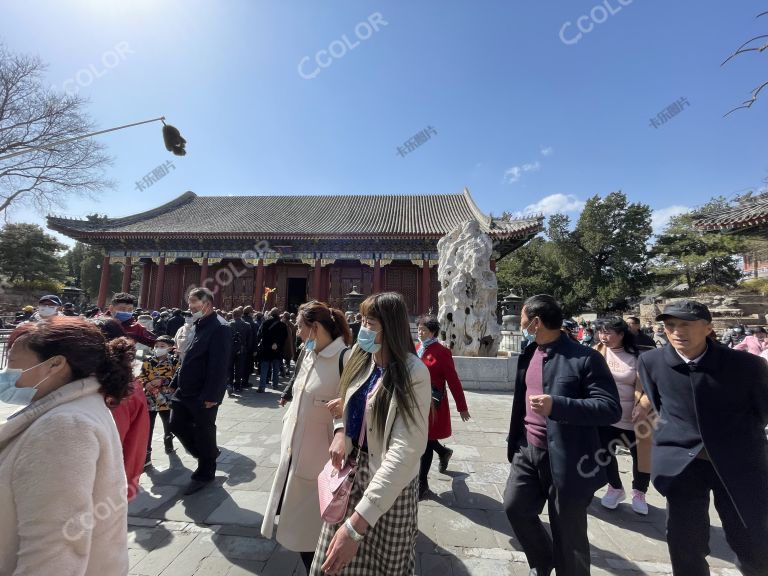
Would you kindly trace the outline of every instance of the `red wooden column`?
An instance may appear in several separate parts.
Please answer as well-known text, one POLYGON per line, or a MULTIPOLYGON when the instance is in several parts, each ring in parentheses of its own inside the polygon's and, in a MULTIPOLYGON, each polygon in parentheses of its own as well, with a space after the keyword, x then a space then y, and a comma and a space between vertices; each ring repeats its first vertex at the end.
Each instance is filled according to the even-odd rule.
POLYGON ((139 302, 139 306, 143 308, 145 307, 149 307, 149 293, 152 265, 151 261, 143 263, 141 286, 139 302))
POLYGON ((201 264, 200 286, 205 286, 204 282, 208 276, 208 258, 204 257, 201 264))
POLYGON ((256 278, 254 286, 254 307, 256 311, 260 311, 264 305, 264 262, 263 258, 259 258, 256 271, 256 278))
POLYGON ((329 291, 330 275, 330 269, 326 266, 321 269, 321 279, 320 301, 327 303, 329 299, 330 295, 329 291))
POLYGON ((422 276, 421 303, 422 313, 425 313, 429 310, 431 298, 430 296, 431 292, 431 280, 429 263, 429 259, 424 259, 422 267, 422 276))
POLYGON ((165 257, 160 257, 158 269, 157 281, 155 287, 154 301, 153 308, 157 310, 161 307, 164 286, 165 270, 165 257))
POLYGON ((126 257, 126 258, 123 270, 122 282, 122 286, 121 288, 122 292, 130 292, 130 283, 131 279, 132 269, 131 257, 126 257))
POLYGON ((374 262, 373 279, 373 293, 375 294, 381 292, 381 270, 380 259, 376 258, 374 262))
POLYGON ((313 286, 312 297, 318 301, 322 301, 321 295, 322 277, 322 271, 321 260, 316 257, 314 267, 313 282, 313 286))
POLYGON ((110 256, 104 256, 102 261, 99 291, 97 302, 98 307, 103 310, 106 303, 108 289, 109 285, 110 269, 110 256))

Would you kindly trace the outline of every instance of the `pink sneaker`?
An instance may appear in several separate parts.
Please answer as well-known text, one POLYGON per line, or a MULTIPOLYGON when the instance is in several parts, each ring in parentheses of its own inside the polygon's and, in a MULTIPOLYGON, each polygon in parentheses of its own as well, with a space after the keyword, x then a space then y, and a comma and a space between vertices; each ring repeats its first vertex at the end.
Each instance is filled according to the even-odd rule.
POLYGON ((633 490, 632 499, 632 508, 635 513, 642 515, 647 515, 649 510, 646 501, 645 497, 645 493, 637 490, 633 490))
POLYGON ((609 485, 607 490, 601 501, 602 506, 608 509, 612 510, 617 508, 618 504, 626 499, 626 495, 624 489, 615 489, 609 485))

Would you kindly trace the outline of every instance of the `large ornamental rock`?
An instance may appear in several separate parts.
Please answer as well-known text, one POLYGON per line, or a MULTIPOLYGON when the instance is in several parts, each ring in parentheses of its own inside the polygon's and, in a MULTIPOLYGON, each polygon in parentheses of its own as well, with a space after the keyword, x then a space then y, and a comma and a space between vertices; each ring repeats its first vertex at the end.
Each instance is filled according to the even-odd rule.
POLYGON ((461 224, 438 242, 439 259, 438 276, 441 288, 438 296, 439 308, 438 318, 441 326, 440 337, 456 356, 496 357, 500 341, 500 331, 496 318, 497 296, 497 278, 490 268, 493 247, 490 237, 481 231, 478 221, 471 220, 461 224))

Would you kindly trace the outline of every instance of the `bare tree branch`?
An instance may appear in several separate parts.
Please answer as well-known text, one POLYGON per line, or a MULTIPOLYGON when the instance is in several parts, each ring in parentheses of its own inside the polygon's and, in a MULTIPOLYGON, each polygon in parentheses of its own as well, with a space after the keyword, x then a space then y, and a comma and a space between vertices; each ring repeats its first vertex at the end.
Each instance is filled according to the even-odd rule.
POLYGON ((721 64, 721 66, 725 65, 728 61, 732 59, 738 55, 745 52, 754 51, 762 52, 768 48, 768 44, 755 48, 744 48, 756 40, 764 38, 768 38, 768 35, 761 35, 753 38, 743 44, 733 53, 724 61, 721 64))
POLYGON ((103 145, 89 138, 54 146, 56 142, 92 132, 95 128, 83 110, 86 101, 79 97, 54 92, 43 86, 42 77, 45 67, 38 58, 11 53, 0 43, 0 156, 10 153, 24 151, 20 156, 0 162, 0 213, 7 220, 9 210, 18 206, 31 206, 43 213, 55 206, 63 206, 67 198, 73 195, 91 196, 114 185, 104 174, 111 162, 103 145))
POLYGON ((749 100, 745 101, 742 105, 731 110, 723 116, 726 117, 733 112, 740 109, 746 109, 751 107, 757 99, 760 92, 768 85, 768 80, 752 92, 752 96, 749 100))

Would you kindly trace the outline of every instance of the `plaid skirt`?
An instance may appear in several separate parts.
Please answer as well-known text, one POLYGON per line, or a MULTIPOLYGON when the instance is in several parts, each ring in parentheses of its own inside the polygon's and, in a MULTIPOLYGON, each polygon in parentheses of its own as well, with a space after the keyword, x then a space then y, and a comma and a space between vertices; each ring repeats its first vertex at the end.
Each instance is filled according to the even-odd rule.
MULTIPOLYGON (((397 498, 392 506, 366 534, 351 562, 339 574, 345 576, 413 576, 415 569, 415 545, 418 532, 418 478, 416 477, 406 487, 397 498)), ((346 517, 351 516, 354 511, 371 479, 368 455, 361 452, 357 471, 350 496, 346 517)), ((324 523, 309 576, 324 576, 320 568, 325 560, 327 550, 335 533, 341 524, 336 525, 324 523)))

